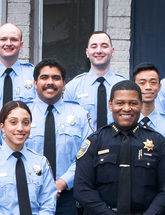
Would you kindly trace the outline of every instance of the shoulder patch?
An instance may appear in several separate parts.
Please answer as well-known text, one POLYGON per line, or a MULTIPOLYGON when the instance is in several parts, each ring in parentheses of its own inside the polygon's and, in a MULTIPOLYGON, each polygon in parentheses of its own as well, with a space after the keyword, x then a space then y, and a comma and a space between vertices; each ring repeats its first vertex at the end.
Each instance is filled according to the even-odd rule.
POLYGON ((77 156, 77 160, 78 159, 82 157, 87 151, 91 143, 90 140, 86 139, 84 143, 83 143, 81 148, 77 154, 76 158, 77 156))

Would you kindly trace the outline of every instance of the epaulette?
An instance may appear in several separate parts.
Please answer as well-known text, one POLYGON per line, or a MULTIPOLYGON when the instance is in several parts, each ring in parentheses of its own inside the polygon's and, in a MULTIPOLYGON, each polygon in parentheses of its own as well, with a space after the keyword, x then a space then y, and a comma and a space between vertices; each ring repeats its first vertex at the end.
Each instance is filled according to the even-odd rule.
POLYGON ((86 73, 82 73, 74 77, 74 79, 77 79, 81 77, 86 75, 88 73, 84 72, 86 73))
POLYGON ((41 157, 42 157, 44 156, 38 153, 32 149, 28 147, 26 147, 28 151, 32 152, 32 153, 41 157))
POLYGON ((128 79, 119 73, 113 73, 113 74, 122 78, 126 80, 128 79))
POLYGON ((66 103, 75 104, 80 106, 80 105, 77 101, 73 100, 67 100, 63 99, 64 102, 66 103))
POLYGON ((31 63, 25 62, 20 62, 21 65, 25 65, 33 67, 35 66, 31 63))

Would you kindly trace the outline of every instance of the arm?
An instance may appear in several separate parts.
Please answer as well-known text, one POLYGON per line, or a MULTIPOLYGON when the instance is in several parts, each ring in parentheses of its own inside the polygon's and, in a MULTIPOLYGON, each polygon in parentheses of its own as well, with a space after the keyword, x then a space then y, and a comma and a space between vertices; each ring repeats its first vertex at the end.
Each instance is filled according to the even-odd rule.
POLYGON ((161 156, 158 167, 157 168, 158 179, 157 181, 158 185, 158 189, 157 194, 151 203, 148 209, 142 214, 145 215, 164 215, 165 213, 165 170, 165 146, 163 141, 162 146, 160 152, 161 156))
POLYGON ((50 167, 49 167, 47 162, 44 156, 44 162, 42 170, 43 170, 43 182, 38 199, 38 200, 40 207, 39 211, 39 215, 54 215, 56 206, 56 203, 57 191, 55 183, 50 167))
POLYGON ((72 163, 69 167, 67 171, 56 181, 57 189, 58 187, 59 192, 67 188, 68 189, 69 189, 73 188, 73 184, 75 172, 76 166, 76 154, 79 150, 82 144, 88 136, 92 133, 92 129, 90 127, 87 116, 87 111, 86 111, 80 106, 76 106, 76 109, 73 111, 77 111, 75 113, 75 115, 79 116, 78 120, 79 119, 78 123, 79 129, 81 132, 81 134, 79 142, 74 141, 75 146, 73 147, 75 148, 74 153, 72 156, 73 158, 72 163))
POLYGON ((112 211, 112 210, 108 208, 105 202, 101 199, 98 191, 96 187, 95 186, 95 179, 94 160, 95 152, 94 154, 94 149, 93 145, 97 144, 94 140, 92 145, 92 142, 88 150, 85 155, 78 159, 77 162, 75 178, 74 187, 74 196, 76 199, 84 208, 89 214, 98 215, 112 215, 116 213, 112 211))

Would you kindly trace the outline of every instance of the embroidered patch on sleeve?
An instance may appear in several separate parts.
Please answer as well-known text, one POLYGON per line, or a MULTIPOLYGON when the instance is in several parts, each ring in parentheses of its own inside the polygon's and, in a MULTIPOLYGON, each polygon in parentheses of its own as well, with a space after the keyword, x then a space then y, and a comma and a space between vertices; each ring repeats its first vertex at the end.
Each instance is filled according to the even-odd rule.
POLYGON ((87 138, 84 143, 83 143, 81 148, 77 154, 76 158, 77 156, 77 160, 78 159, 82 157, 87 151, 91 143, 87 138))

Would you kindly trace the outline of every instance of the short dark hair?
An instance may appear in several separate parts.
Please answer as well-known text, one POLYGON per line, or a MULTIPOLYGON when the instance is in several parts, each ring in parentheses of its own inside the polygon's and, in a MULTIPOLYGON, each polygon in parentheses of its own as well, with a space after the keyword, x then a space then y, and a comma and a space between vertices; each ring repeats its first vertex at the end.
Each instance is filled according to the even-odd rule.
POLYGON ((160 81, 160 76, 159 71, 155 65, 151 63, 147 62, 142 62, 144 63, 141 63, 135 66, 133 73, 133 79, 135 82, 136 76, 136 75, 140 73, 142 71, 153 70, 157 73, 159 78, 159 83, 160 81))
POLYGON ((29 114, 30 116, 30 120, 32 123, 32 116, 31 112, 29 108, 24 102, 20 101, 10 101, 6 103, 1 110, 0 115, 0 123, 4 123, 6 119, 12 110, 18 107, 19 107, 26 110, 29 114))
POLYGON ((51 58, 47 58, 45 59, 44 59, 35 66, 33 76, 35 81, 37 81, 38 78, 40 74, 40 70, 44 67, 47 66, 51 67, 55 67, 59 69, 61 73, 63 79, 65 82, 66 72, 64 68, 61 64, 61 63, 56 60, 57 59, 51 58))
POLYGON ((108 37, 110 41, 111 47, 112 45, 112 40, 110 36, 110 35, 103 31, 97 31, 93 32, 90 36, 88 40, 88 44, 89 46, 89 41, 92 36, 96 34, 106 34, 108 37))
POLYGON ((111 103, 114 98, 115 91, 122 90, 133 90, 137 91, 138 95, 140 101, 142 102, 142 96, 140 87, 134 82, 129 80, 123 80, 125 81, 121 81, 117 83, 112 87, 111 92, 111 93, 110 97, 111 103))

